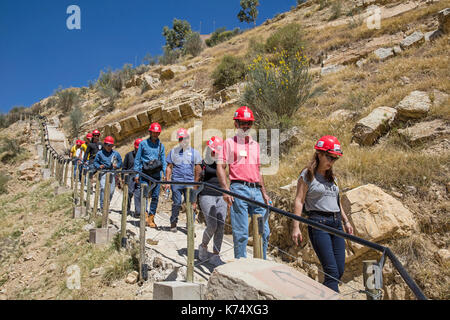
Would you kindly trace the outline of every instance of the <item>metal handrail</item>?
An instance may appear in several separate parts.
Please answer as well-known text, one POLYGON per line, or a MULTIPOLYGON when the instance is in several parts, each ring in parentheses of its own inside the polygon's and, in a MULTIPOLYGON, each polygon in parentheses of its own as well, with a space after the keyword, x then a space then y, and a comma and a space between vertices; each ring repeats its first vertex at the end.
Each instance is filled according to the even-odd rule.
MULTIPOLYGON (((213 189, 222 193, 227 194, 258 206, 266 208, 270 211, 280 214, 315 228, 362 245, 373 249, 383 253, 390 259, 394 267, 399 273, 408 286, 415 295, 418 300, 427 300, 426 297, 405 269, 393 252, 389 248, 367 240, 344 232, 336 229, 305 218, 267 204, 259 202, 241 195, 221 188, 206 182, 184 181, 169 181, 157 180, 141 172, 133 170, 122 170, 100 169, 96 169, 96 171, 105 172, 124 173, 122 174, 130 173, 139 174, 139 176, 144 178, 155 184, 185 185, 194 186, 202 186, 208 188, 213 189)), ((40 116, 42 120, 46 120, 46 116, 40 116)), ((49 146, 56 154, 58 154, 54 149, 49 146)))

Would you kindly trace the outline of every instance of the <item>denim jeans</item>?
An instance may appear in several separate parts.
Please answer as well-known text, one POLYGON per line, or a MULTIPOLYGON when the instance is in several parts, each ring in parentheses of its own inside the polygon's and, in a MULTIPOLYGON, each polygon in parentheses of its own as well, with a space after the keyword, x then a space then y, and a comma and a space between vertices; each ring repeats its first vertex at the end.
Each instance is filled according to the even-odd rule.
MULTIPOLYGON (((144 194, 144 196, 146 199, 145 207, 145 211, 151 215, 155 215, 157 208, 158 204, 161 185, 157 184, 154 188, 150 196, 151 197, 150 210, 148 210, 148 195, 144 194)), ((136 216, 139 216, 141 211, 141 186, 145 185, 149 186, 149 181, 145 180, 146 179, 141 179, 139 184, 136 184, 134 191, 135 207, 135 212, 136 216)), ((160 175, 156 176, 151 177, 159 181, 161 179, 160 175)), ((144 191, 145 194, 145 188, 144 191)))
MULTIPOLYGON (((324 271, 325 275, 323 284, 334 291, 339 292, 338 283, 344 272, 345 262, 345 240, 342 238, 321 230, 308 226, 308 232, 313 248, 317 255, 324 271)), ((327 217, 311 214, 312 215, 308 218, 314 221, 342 231, 341 215, 337 213, 336 217, 333 216, 327 217)))
POLYGON ((78 167, 79 172, 78 177, 78 181, 81 181, 81 177, 83 165, 81 161, 80 165, 78 165, 78 164, 78 159, 71 160, 73 161, 73 177, 75 178, 77 167, 78 167))
MULTIPOLYGON (((267 248, 270 231, 268 221, 268 209, 254 205, 238 198, 235 198, 230 210, 231 221, 234 246, 234 254, 235 258, 239 258, 243 257, 246 258, 246 248, 248 241, 248 215, 261 214, 264 220, 264 228, 262 237, 263 243, 263 258, 266 259, 267 248)), ((254 188, 238 183, 232 183, 229 191, 242 195, 255 201, 264 202, 260 188, 254 188)))
MULTIPOLYGON (((104 196, 104 192, 106 179, 106 173, 100 173, 100 209, 103 209, 104 196)), ((110 177, 110 204, 112 199, 115 189, 115 178, 114 174, 111 174, 110 177)))
MULTIPOLYGON (((185 202, 186 200, 186 196, 187 186, 185 185, 177 185, 173 184, 175 185, 171 185, 172 195, 172 213, 170 218, 170 222, 176 224, 178 221, 179 212, 181 208, 182 200, 182 195, 184 195, 185 202)), ((193 189, 191 189, 190 200, 191 203, 195 201, 195 200, 193 196, 193 189)), ((194 221, 195 219, 195 212, 194 214, 194 221)))

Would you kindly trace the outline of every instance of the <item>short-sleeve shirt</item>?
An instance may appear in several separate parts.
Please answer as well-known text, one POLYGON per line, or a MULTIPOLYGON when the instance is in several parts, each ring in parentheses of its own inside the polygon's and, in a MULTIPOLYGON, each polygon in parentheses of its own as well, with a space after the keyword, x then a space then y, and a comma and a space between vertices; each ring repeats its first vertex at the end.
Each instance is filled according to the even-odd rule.
POLYGON ((223 150, 222 154, 219 154, 219 163, 228 164, 229 166, 229 177, 231 181, 236 180, 251 182, 260 182, 260 148, 259 143, 253 140, 251 136, 247 138, 240 138, 236 137, 226 139, 223 146, 223 150))
POLYGON ((71 149, 71 153, 72 157, 77 157, 77 159, 80 155, 80 151, 81 153, 81 158, 83 158, 85 152, 87 147, 84 143, 83 145, 80 146, 80 148, 77 148, 75 144, 71 149))
POLYGON ((338 204, 339 189, 337 185, 333 182, 328 181, 325 177, 320 174, 316 172, 315 176, 312 181, 308 181, 307 176, 307 169, 304 169, 301 173, 299 178, 302 178, 308 186, 305 199, 305 207, 306 211, 338 212, 340 211, 338 204))
POLYGON ((180 146, 177 146, 168 153, 166 160, 168 164, 173 164, 172 175, 172 181, 194 181, 194 169, 195 165, 202 165, 202 157, 198 151, 190 147, 184 149, 180 146))

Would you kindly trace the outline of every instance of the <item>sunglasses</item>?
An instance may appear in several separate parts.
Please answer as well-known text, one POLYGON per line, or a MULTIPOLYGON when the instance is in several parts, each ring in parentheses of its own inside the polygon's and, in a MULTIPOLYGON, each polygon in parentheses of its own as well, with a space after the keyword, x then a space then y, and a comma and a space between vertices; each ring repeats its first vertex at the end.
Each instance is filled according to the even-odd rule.
POLYGON ((334 157, 327 153, 325 155, 330 162, 333 162, 338 160, 339 159, 338 157, 334 157))
POLYGON ((112 147, 114 145, 112 144, 105 144, 105 147, 112 147))
POLYGON ((245 125, 249 125, 249 126, 253 124, 253 121, 238 121, 238 122, 240 126, 245 125))

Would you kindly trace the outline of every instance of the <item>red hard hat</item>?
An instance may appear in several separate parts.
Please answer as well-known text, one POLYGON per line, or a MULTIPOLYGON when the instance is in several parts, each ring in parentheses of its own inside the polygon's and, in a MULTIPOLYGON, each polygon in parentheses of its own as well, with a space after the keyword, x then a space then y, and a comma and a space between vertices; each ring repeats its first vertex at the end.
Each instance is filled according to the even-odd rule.
POLYGON ((180 128, 177 132, 177 139, 181 138, 185 138, 189 136, 189 134, 187 130, 183 128, 180 128))
POLYGON ((97 130, 95 130, 91 133, 94 135, 100 135, 100 131, 96 129, 97 130))
POLYGON ((92 139, 93 136, 92 133, 88 133, 86 136, 87 139, 92 139))
POLYGON ((114 144, 114 138, 110 136, 106 136, 108 137, 105 137, 104 142, 106 144, 114 144))
POLYGON ((252 110, 249 108, 245 106, 242 106, 235 111, 234 115, 233 120, 251 121, 255 121, 252 110))
POLYGON ((341 146, 337 138, 333 136, 327 135, 320 138, 315 145, 314 149, 324 151, 329 153, 341 156, 343 155, 343 153, 341 149, 341 146))
POLYGON ((213 136, 208 142, 207 144, 210 149, 216 153, 221 151, 222 149, 223 144, 223 140, 219 137, 217 136, 213 136))
POLYGON ((144 140, 142 139, 138 138, 140 139, 136 139, 134 143, 134 147, 137 149, 138 148, 140 143, 144 140))
POLYGON ((155 122, 156 123, 152 123, 149 128, 149 131, 152 132, 161 132, 161 125, 159 123, 155 122))
POLYGON ((85 144, 86 142, 87 141, 81 140, 81 144, 85 144))
POLYGON ((83 144, 81 140, 77 139, 79 140, 76 140, 76 145, 81 146, 83 144))

